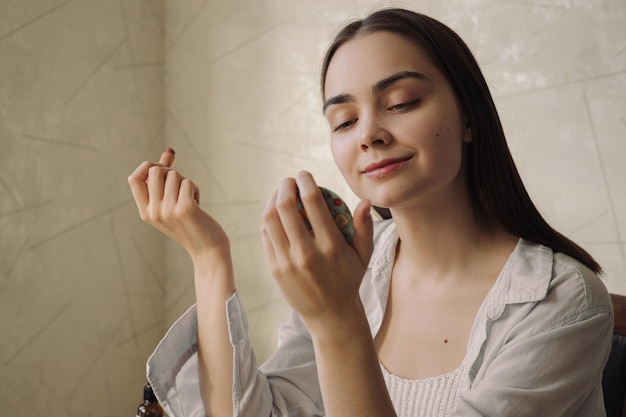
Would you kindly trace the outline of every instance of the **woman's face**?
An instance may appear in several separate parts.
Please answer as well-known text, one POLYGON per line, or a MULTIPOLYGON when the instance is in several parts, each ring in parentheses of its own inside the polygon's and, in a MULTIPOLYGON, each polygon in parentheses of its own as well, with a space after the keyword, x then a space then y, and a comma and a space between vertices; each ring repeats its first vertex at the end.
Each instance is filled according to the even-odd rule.
POLYGON ((462 167, 463 143, 471 141, 471 133, 463 113, 448 81, 421 49, 402 37, 388 32, 377 32, 356 37, 340 47, 332 58, 326 75, 324 112, 331 131, 331 147, 336 164, 353 190, 360 198, 371 200, 374 205, 391 208, 417 204, 426 201, 439 201, 438 197, 453 199, 466 190, 462 167))

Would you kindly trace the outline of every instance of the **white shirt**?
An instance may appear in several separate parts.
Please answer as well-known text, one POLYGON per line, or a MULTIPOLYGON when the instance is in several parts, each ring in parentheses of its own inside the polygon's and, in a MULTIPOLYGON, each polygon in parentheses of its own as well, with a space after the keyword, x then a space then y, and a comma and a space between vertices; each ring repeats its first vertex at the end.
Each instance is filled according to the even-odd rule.
MULTIPOLYGON (((458 417, 531 417, 544 416, 605 417, 601 383, 602 372, 611 347, 613 320, 612 304, 605 286, 596 274, 575 259, 521 238, 478 312, 470 335, 465 360, 470 389, 460 395, 451 416, 458 417)), ((324 416, 324 411, 317 375, 314 351, 308 331, 296 313, 280 328, 277 351, 258 369, 248 335, 248 323, 239 297, 236 292, 227 302, 230 337, 234 351, 233 370, 233 416, 242 417, 276 416, 301 417, 324 416)), ((193 305, 170 329, 147 362, 147 376, 159 400, 170 417, 205 417, 199 390, 197 363, 197 330, 196 309, 193 305)), ((389 289, 389 284, 398 236, 392 219, 375 224, 375 249, 361 286, 360 293, 373 336, 377 333, 384 315, 389 289)))

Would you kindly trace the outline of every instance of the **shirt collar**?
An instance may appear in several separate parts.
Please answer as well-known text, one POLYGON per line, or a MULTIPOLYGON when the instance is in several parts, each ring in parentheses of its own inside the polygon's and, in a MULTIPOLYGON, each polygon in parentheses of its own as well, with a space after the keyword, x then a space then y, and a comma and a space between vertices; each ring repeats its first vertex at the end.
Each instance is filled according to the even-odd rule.
POLYGON ((540 301, 547 296, 552 276, 553 252, 550 248, 520 238, 515 248, 505 265, 492 289, 487 297, 488 307, 487 315, 491 319, 498 317, 503 311, 506 304, 514 304, 540 301))
POLYGON ((385 220, 378 221, 374 228, 374 240, 375 246, 369 262, 368 268, 373 269, 382 267, 394 261, 396 249, 399 237, 396 230, 395 223, 392 219, 387 219, 385 220))

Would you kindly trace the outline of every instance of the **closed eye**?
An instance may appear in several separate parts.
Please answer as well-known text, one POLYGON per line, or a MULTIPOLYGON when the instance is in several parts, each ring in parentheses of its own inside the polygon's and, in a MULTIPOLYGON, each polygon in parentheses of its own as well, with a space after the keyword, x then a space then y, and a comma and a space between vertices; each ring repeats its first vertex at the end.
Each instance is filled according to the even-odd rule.
POLYGON ((346 129, 354 124, 359 119, 352 119, 350 120, 349 120, 340 124, 333 129, 333 132, 335 132, 346 129))
POLYGON ((421 100, 422 99, 417 99, 409 102, 403 103, 402 103, 389 107, 388 110, 395 111, 401 111, 413 107, 418 104, 421 100))

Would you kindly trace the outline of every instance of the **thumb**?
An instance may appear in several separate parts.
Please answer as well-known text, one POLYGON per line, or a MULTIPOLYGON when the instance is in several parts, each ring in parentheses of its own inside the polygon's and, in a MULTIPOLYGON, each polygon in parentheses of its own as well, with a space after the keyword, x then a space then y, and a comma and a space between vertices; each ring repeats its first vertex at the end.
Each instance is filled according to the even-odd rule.
POLYGON ((368 200, 361 200, 354 211, 353 221, 354 225, 354 235, 352 244, 359 256, 363 265, 366 267, 373 251, 373 223, 370 212, 371 206, 371 202, 368 200))

